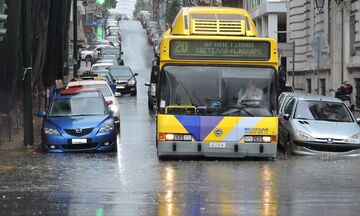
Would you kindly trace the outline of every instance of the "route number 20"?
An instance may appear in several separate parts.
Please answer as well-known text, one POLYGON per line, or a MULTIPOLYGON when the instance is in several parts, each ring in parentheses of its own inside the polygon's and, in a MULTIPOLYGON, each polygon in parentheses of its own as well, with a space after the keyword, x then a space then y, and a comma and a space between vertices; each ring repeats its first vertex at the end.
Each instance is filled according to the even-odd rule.
POLYGON ((180 41, 176 41, 175 44, 175 53, 187 53, 188 51, 188 43, 180 41))

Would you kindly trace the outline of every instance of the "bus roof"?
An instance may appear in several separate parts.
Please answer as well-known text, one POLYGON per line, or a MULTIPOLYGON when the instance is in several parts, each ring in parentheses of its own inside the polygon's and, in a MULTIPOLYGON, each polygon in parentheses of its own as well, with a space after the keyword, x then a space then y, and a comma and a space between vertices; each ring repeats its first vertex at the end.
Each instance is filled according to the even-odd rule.
POLYGON ((256 28, 251 17, 247 11, 243 9, 239 8, 223 7, 183 7, 178 13, 172 25, 171 34, 178 35, 226 35, 249 36, 255 37, 257 34, 256 28))

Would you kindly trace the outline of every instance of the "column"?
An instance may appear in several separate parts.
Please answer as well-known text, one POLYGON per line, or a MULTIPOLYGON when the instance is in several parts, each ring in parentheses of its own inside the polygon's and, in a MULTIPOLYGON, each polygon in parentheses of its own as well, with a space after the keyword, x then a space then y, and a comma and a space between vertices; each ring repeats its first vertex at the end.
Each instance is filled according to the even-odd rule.
POLYGON ((267 29, 268 31, 267 23, 266 18, 267 20, 267 15, 266 17, 265 15, 261 17, 262 25, 261 23, 262 28, 261 32, 261 36, 266 37, 268 36, 268 33, 267 29))
POLYGON ((277 36, 278 22, 278 18, 277 14, 273 13, 272 13, 268 15, 268 37, 275 38, 276 40, 278 39, 277 36))

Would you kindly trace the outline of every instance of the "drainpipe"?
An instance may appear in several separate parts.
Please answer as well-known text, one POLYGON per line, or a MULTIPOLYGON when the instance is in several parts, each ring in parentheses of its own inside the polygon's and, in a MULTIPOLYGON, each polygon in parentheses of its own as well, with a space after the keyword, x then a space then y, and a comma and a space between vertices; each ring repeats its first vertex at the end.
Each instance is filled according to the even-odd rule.
POLYGON ((341 83, 343 83, 344 79, 344 7, 342 7, 341 12, 341 83))

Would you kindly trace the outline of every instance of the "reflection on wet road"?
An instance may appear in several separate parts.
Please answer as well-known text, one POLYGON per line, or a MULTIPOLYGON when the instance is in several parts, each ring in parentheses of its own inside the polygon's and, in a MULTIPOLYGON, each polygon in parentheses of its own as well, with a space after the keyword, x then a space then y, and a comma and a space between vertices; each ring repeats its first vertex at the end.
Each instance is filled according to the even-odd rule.
POLYGON ((193 160, 159 162, 156 157, 155 138, 155 120, 147 109, 147 97, 144 83, 149 80, 149 76, 152 57, 151 47, 147 45, 145 32, 137 21, 127 21, 121 23, 124 39, 123 43, 125 64, 138 73, 138 97, 124 95, 118 99, 121 105, 121 136, 119 140, 118 153, 92 154, 47 154, 22 151, 10 152, 0 152, 0 215, 120 215, 259 215, 263 216, 284 215, 357 215, 360 210, 360 159, 323 159, 300 157, 272 161, 232 160, 193 160))

